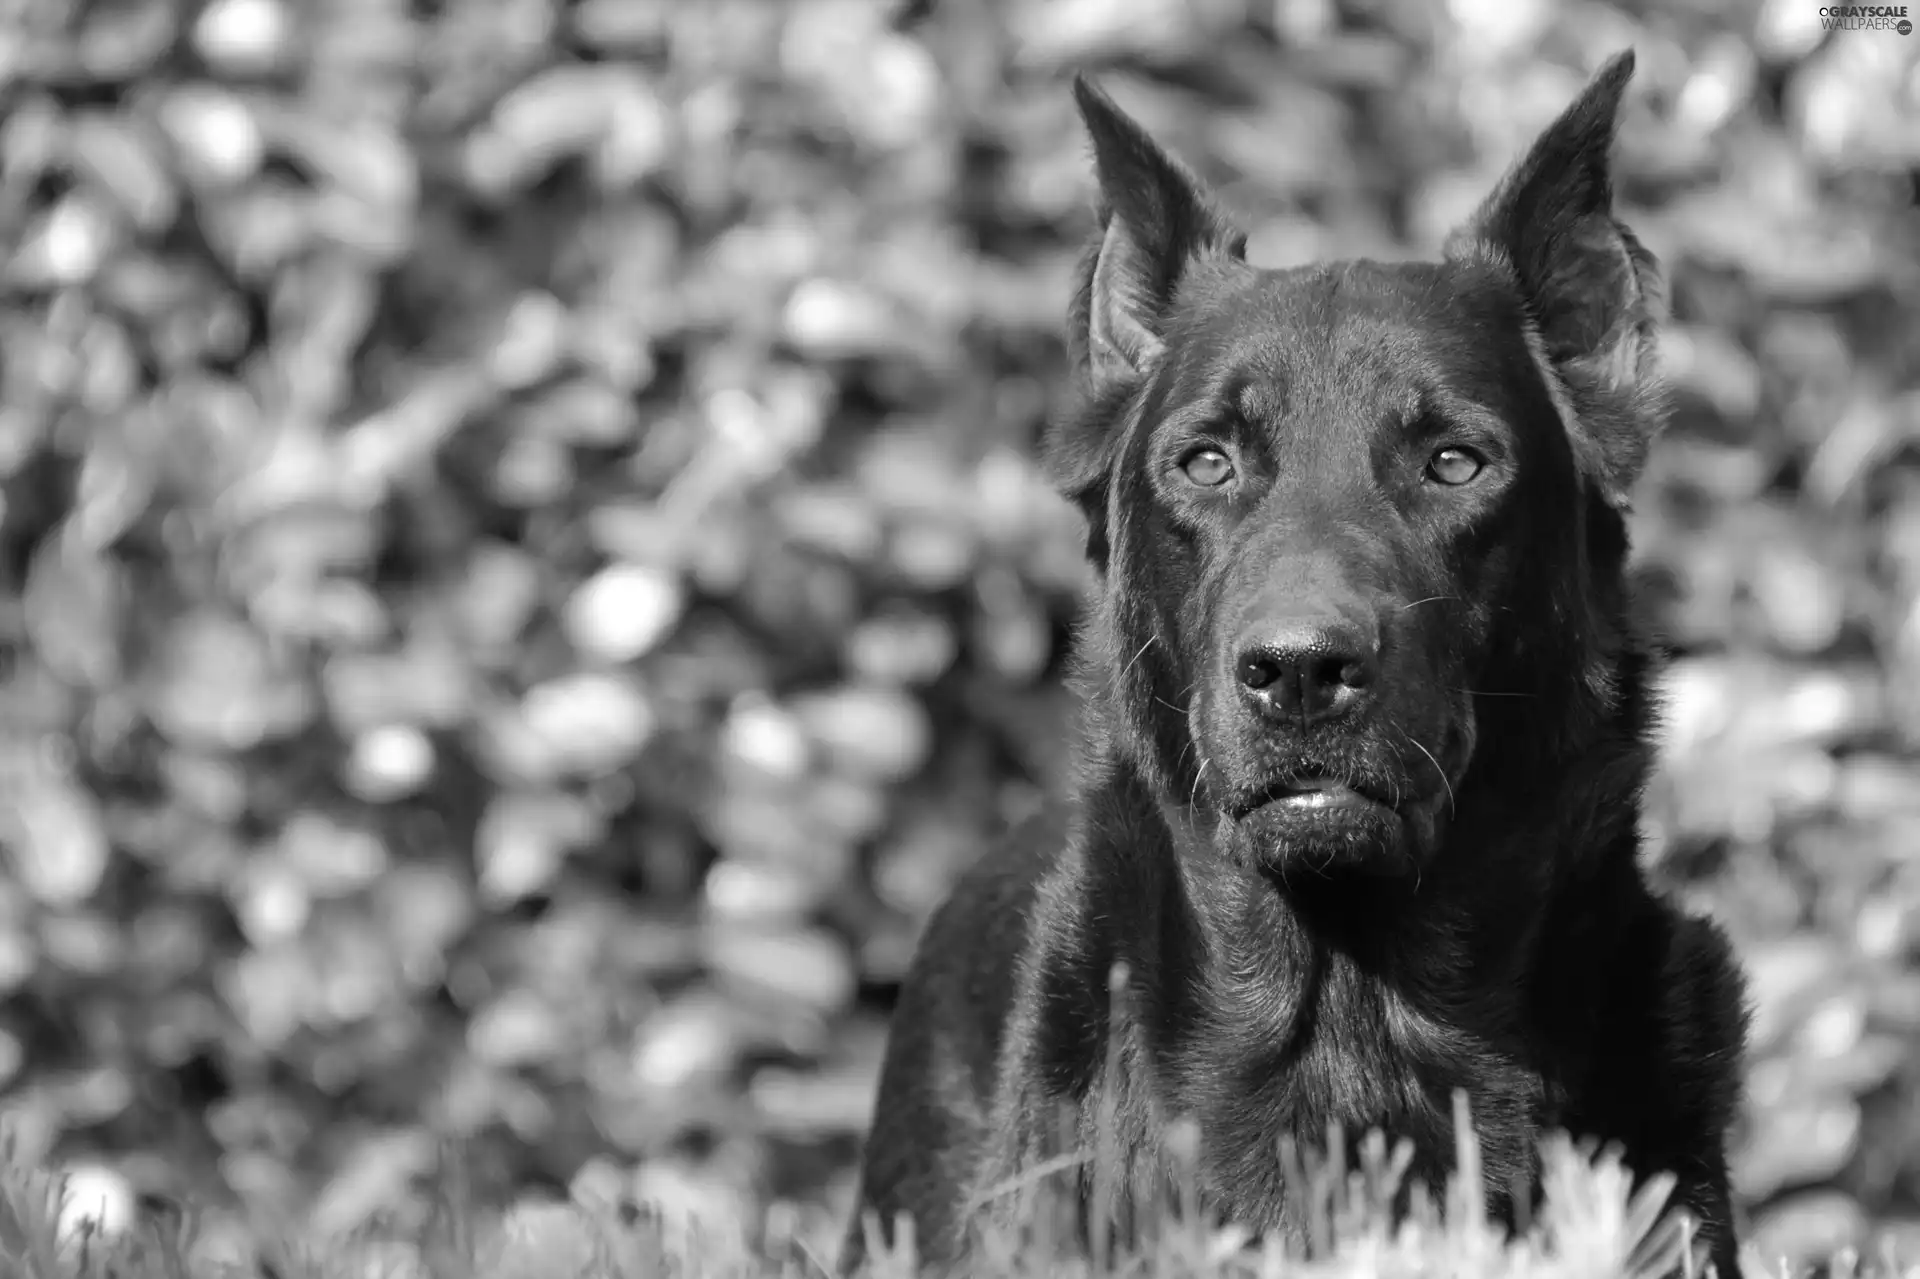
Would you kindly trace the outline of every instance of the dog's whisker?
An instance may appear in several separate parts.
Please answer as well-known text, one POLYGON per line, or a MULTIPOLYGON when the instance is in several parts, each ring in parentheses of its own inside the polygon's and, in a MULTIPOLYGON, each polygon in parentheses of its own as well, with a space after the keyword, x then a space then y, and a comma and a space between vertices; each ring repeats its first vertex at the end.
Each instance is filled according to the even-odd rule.
POLYGON ((1206 772, 1211 765, 1209 760, 1204 756, 1198 756, 1198 765, 1195 771, 1193 784, 1190 794, 1189 804, 1190 816, 1192 811, 1197 808, 1198 798, 1198 791, 1206 772))
POLYGON ((1457 813, 1457 806, 1455 797, 1445 770, 1430 750, 1409 734, 1403 734, 1408 742, 1429 759, 1438 774, 1447 794, 1450 813, 1457 813))
POLYGON ((1176 774, 1185 763, 1190 753, 1195 756, 1196 764, 1193 775, 1193 782, 1189 800, 1187 819, 1190 831, 1193 827, 1192 810, 1197 800, 1197 793, 1202 775, 1205 768, 1205 759, 1198 754, 1197 739, 1190 736, 1183 746, 1176 763, 1176 774))
POLYGON ((1536 694, 1511 691, 1489 691, 1450 686, 1450 691, 1462 693, 1477 697, 1490 697, 1532 699, 1536 694))
POLYGON ((1113 687, 1116 691, 1120 684, 1140 661, 1153 645, 1156 638, 1150 636, 1147 640, 1119 672, 1113 682, 1113 687))
POLYGON ((1205 765, 1204 757, 1199 754, 1196 737, 1189 736, 1179 755, 1174 774, 1170 780, 1177 786, 1177 779, 1190 754, 1194 759, 1194 764, 1188 806, 1190 815, 1193 804, 1197 801, 1197 793, 1205 765))
POLYGON ((1437 595, 1417 600, 1402 606, 1400 611, 1409 611, 1417 607, 1427 604, 1446 601, 1463 602, 1459 596, 1451 595, 1437 595))

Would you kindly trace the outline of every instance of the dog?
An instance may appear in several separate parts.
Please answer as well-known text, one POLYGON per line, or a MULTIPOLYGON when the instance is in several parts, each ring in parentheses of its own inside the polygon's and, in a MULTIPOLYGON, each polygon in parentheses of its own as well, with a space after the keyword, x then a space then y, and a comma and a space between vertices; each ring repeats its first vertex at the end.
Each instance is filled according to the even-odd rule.
POLYGON ((1075 645, 1083 721, 1075 792, 1061 814, 982 856, 930 920, 897 1000, 843 1264, 865 1257, 861 1218, 910 1216, 923 1266, 963 1267, 985 1197, 1077 1141, 1111 1187, 1116 1222, 1167 1170, 1158 1140, 1175 1119, 1197 1130, 1191 1174, 1210 1213, 1259 1232, 1291 1228, 1280 1143, 1377 1128, 1413 1146, 1413 1176, 1437 1185, 1453 1165, 1455 1091, 1469 1098, 1490 1208, 1512 1222, 1550 1130, 1618 1146, 1638 1177, 1664 1173, 1717 1273, 1739 1275, 1724 1142, 1739 1103, 1748 1014, 1744 978, 1722 931, 1656 892, 1641 866, 1637 818, 1652 759, 1654 653, 1629 607, 1627 500, 1666 409, 1654 356, 1661 301, 1657 262, 1613 212, 1610 155, 1633 52, 1609 60, 1430 262, 1348 261, 1263 270, 1198 179, 1083 76, 1073 84, 1098 176, 1097 226, 1069 310, 1069 347, 1082 403, 1044 441, 1050 475, 1085 515, 1097 596, 1075 645))

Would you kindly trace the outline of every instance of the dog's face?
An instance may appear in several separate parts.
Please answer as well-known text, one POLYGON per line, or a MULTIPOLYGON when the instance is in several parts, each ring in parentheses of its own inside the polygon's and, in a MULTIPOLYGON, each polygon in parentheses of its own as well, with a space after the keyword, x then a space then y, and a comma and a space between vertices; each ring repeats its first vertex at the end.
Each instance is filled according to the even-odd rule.
POLYGON ((1102 234, 1088 257, 1071 329, 1089 403, 1051 439, 1050 456, 1065 490, 1087 508, 1105 589, 1101 620, 1123 729, 1166 796, 1218 824, 1218 845, 1258 866, 1416 870, 1437 850, 1471 773, 1494 766, 1477 744, 1495 699, 1578 702, 1594 699, 1592 649, 1608 639, 1590 601, 1617 595, 1625 539, 1619 511, 1657 417, 1648 358, 1652 324, 1652 261, 1611 215, 1606 155, 1631 56, 1615 60, 1534 147, 1437 264, 1334 263, 1281 271, 1257 269, 1191 177, 1097 91, 1079 86, 1102 183, 1102 234))

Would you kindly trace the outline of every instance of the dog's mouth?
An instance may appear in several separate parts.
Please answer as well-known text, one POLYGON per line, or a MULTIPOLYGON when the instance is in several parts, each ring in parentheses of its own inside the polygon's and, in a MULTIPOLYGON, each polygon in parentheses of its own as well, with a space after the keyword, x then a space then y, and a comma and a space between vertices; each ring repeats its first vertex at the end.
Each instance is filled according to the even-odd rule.
POLYGON ((1396 806, 1376 788, 1366 783, 1312 770, 1305 770, 1288 774, 1244 794, 1228 810, 1229 817, 1237 822, 1262 809, 1303 814, 1354 812, 1384 809, 1393 810, 1396 806))

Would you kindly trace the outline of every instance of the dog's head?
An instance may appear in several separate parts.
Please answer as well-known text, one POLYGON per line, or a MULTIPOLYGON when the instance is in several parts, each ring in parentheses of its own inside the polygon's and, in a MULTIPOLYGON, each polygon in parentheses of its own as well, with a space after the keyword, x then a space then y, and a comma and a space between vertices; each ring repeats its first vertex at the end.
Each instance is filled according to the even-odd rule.
MULTIPOLYGON (((1651 357, 1657 301, 1654 262, 1612 213, 1609 151, 1632 54, 1613 59, 1537 141, 1435 263, 1343 262, 1267 271, 1244 261, 1244 241, 1192 176, 1094 86, 1075 82, 1100 181, 1099 232, 1084 261, 1069 332, 1085 403, 1049 437, 1049 463, 1062 490, 1084 508, 1104 592, 1094 632, 1105 709, 1119 740, 1166 799, 1219 826, 1216 843, 1254 864, 1418 868, 1439 847, 1465 787, 1498 787, 1502 768, 1493 720, 1525 720, 1528 731, 1497 734, 1531 752, 1576 751, 1609 712, 1611 655, 1620 642, 1627 496, 1662 413, 1651 357)), ((1540 776, 1540 759, 1526 759, 1512 775, 1540 776)))

